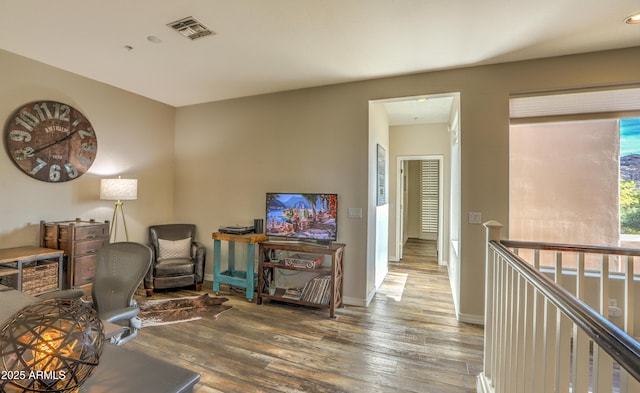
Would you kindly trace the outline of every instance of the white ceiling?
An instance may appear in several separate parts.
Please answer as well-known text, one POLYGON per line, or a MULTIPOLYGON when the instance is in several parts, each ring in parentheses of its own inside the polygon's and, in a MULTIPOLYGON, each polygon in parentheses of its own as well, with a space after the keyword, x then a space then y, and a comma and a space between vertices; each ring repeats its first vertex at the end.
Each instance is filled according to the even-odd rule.
POLYGON ((640 25, 624 25, 624 17, 640 10, 640 0, 258 0, 112 0, 108 1, 86 0, 0 0, 0 48, 176 107, 211 101, 314 86, 457 67, 578 53, 640 45, 640 25), (192 41, 167 27, 168 23, 188 16, 194 16, 217 34, 192 41), (162 43, 152 43, 146 38, 152 34, 162 43))

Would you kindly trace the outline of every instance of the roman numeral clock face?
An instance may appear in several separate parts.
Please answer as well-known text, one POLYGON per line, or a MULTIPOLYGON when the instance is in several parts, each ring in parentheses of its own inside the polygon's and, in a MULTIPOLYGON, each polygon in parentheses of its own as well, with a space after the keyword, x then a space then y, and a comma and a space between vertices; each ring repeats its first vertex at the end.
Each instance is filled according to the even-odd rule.
POLYGON ((63 103, 52 101, 40 101, 28 104, 17 110, 7 123, 5 139, 8 152, 15 163, 24 173, 38 180, 49 182, 64 182, 72 180, 84 174, 90 167, 95 159, 97 151, 97 141, 95 133, 88 119, 76 109, 63 103))

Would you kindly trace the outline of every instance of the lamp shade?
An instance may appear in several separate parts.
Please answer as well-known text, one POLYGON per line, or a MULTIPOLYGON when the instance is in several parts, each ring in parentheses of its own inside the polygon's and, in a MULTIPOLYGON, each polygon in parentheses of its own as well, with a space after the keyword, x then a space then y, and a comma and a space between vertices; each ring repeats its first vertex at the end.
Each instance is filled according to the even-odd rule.
POLYGON ((137 200, 137 179, 123 179, 119 178, 117 179, 102 179, 100 187, 100 200, 137 200))
POLYGON ((0 381, 0 392, 75 392, 85 382, 99 362, 104 342, 103 325, 95 310, 84 305, 77 299, 56 298, 42 301, 25 307, 16 313, 0 330, 0 363, 3 377, 0 381))

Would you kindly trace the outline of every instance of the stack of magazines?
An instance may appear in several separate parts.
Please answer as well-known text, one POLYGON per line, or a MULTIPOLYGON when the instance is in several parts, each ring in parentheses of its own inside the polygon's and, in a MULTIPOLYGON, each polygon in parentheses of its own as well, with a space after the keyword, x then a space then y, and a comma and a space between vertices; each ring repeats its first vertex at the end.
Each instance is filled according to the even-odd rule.
POLYGON ((285 298, 297 300, 301 300, 302 296, 303 288, 287 288, 284 293, 282 297, 285 298))

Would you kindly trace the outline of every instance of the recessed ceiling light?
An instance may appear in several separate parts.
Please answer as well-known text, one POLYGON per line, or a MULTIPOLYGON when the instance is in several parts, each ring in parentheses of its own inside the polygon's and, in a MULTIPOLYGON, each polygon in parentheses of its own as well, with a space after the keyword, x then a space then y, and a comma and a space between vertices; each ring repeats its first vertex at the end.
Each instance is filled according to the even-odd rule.
POLYGON ((627 24, 640 24, 640 12, 638 12, 625 18, 624 22, 627 24))
POLYGON ((150 42, 157 44, 161 43, 163 41, 158 37, 153 35, 149 35, 148 37, 147 35, 147 40, 150 42))

